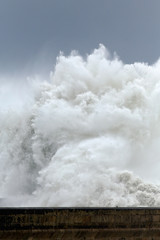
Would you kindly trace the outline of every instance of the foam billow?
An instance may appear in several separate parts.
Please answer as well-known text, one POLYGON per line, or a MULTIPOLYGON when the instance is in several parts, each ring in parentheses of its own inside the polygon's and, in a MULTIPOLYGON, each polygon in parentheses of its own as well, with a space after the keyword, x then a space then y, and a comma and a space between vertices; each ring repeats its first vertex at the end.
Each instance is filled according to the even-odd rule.
POLYGON ((112 58, 104 46, 100 45, 98 49, 84 58, 74 52, 66 58, 62 53, 57 59, 54 71, 50 73, 50 81, 40 81, 30 78, 27 82, 16 85, 1 83, 0 92, 0 206, 23 206, 82 207, 147 206, 160 206, 160 179, 159 175, 160 163, 159 159, 160 153, 160 60, 150 66, 144 63, 125 64, 117 57, 112 58))

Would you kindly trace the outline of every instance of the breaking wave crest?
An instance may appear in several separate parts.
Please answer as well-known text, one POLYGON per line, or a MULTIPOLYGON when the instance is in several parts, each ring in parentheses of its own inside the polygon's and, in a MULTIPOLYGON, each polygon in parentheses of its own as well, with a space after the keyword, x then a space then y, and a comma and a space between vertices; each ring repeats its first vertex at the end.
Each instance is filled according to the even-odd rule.
POLYGON ((125 64, 117 58, 111 58, 104 46, 101 46, 84 59, 74 52, 68 57, 62 55, 58 57, 54 72, 50 73, 50 81, 43 81, 29 80, 29 84, 25 87, 11 86, 2 84, 0 90, 0 188, 1 206, 87 206, 91 207, 130 206, 160 206, 160 179, 159 175, 160 161, 160 60, 151 66, 143 63, 125 64))

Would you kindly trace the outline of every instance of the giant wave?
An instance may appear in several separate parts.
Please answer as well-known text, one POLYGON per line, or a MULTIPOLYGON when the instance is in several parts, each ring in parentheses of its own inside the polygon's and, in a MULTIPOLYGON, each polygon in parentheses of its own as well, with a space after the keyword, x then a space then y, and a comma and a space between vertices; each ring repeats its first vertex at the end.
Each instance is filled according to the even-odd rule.
POLYGON ((62 54, 58 57, 55 69, 50 75, 50 81, 40 81, 33 79, 29 79, 29 84, 24 87, 16 85, 2 83, 0 89, 0 206, 42 206, 67 207, 84 206, 88 207, 135 206, 160 206, 160 179, 159 175, 160 163, 159 159, 160 153, 160 60, 150 66, 144 63, 125 64, 117 57, 111 58, 105 46, 101 45, 85 58, 73 52, 67 58, 62 54))

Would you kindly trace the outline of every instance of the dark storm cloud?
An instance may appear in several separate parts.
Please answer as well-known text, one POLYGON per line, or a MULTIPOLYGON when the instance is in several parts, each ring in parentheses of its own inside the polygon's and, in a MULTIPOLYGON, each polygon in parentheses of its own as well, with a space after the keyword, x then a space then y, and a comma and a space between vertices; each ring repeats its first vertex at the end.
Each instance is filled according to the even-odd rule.
POLYGON ((124 0, 63 0, 0 0, 0 68, 1 72, 9 71, 18 71, 28 66, 32 68, 53 63, 60 50, 67 54, 73 49, 79 50, 82 55, 97 47, 99 43, 103 43, 112 52, 116 51, 123 61, 127 62, 142 61, 146 61, 150 63, 154 62, 159 56, 159 51, 160 33, 159 28, 160 16, 159 12, 160 8, 160 0, 130 0, 132 1, 124 0), (39 62, 36 67, 36 61, 39 62))

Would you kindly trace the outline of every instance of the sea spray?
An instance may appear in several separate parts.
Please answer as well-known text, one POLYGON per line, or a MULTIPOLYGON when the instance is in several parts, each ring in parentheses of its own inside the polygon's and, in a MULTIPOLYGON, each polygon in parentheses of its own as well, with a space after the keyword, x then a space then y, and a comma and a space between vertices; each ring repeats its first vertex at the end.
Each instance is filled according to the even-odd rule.
POLYGON ((50 75, 50 81, 37 81, 30 79, 23 89, 23 95, 20 87, 1 84, 0 94, 0 188, 1 206, 51 206, 55 207, 68 206, 104 207, 119 206, 160 206, 160 179, 159 175, 160 163, 159 159, 160 153, 160 64, 158 60, 152 67, 144 63, 125 64, 116 57, 111 58, 104 46, 100 46, 84 59, 74 52, 66 58, 62 53, 57 59, 55 69, 50 75))

